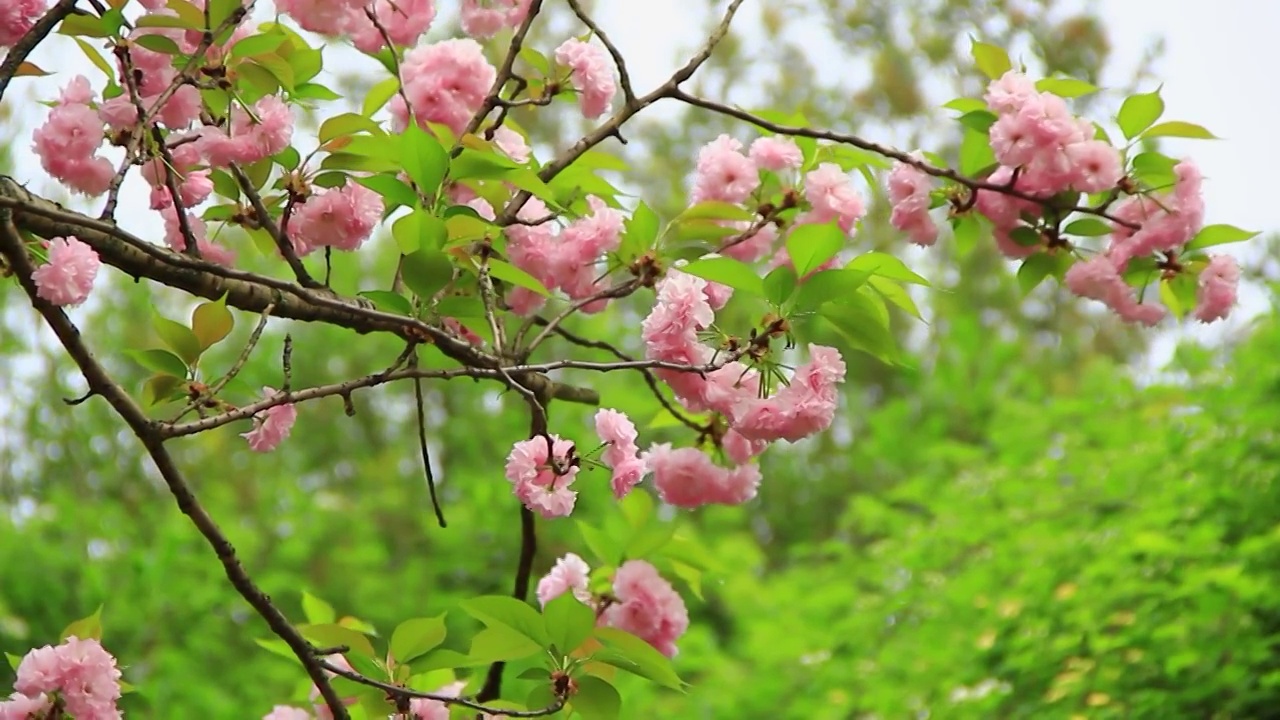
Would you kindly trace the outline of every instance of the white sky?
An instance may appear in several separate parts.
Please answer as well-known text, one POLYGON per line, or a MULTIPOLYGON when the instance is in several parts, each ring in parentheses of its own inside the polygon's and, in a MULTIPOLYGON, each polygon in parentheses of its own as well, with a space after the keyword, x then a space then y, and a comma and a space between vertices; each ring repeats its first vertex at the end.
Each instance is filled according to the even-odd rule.
MULTIPOLYGON (((1277 56, 1275 33, 1280 27, 1280 3, 1261 0, 1110 0, 1099 4, 1114 46, 1112 82, 1126 79, 1152 36, 1163 36, 1167 51, 1155 70, 1163 84, 1167 119, 1181 119, 1202 124, 1221 137, 1221 141, 1168 141, 1169 155, 1193 155, 1206 175, 1207 223, 1227 222, 1250 230, 1280 231, 1280 203, 1273 199, 1267 173, 1280 162, 1280 134, 1276 131, 1280 102, 1273 58, 1277 56)), ((693 46, 705 32, 701 4, 689 0, 601 1, 597 19, 628 58, 637 92, 644 92, 664 80, 677 65, 676 48, 693 46)), ((99 84, 102 78, 63 37, 33 56, 42 67, 60 73, 52 79, 16 79, 5 104, 19 100, 18 111, 26 121, 28 134, 46 110, 27 99, 53 97, 66 71, 81 72, 99 84)), ((1193 323, 1165 331, 1152 360, 1166 357, 1177 339, 1189 336, 1211 341, 1243 325, 1247 318, 1267 309, 1268 297, 1260 288, 1247 288, 1231 321, 1206 328, 1193 323)), ((815 81, 822 82, 825 74, 848 71, 847 61, 819 27, 798 25, 796 29, 811 47, 821 71, 815 81)), ((146 192, 140 181, 129 182, 124 207, 140 211, 122 216, 144 220, 126 223, 139 232, 153 233, 161 227, 155 213, 146 210, 146 192)), ((25 141, 16 144, 19 180, 38 180, 41 175, 25 141)), ((756 2, 748 1, 739 16, 739 26, 748 30, 757 25, 756 2)), ((645 113, 659 119, 666 114, 661 106, 645 113)), ((1258 262, 1257 255, 1244 254, 1247 261, 1258 262)), ((446 11, 453 4, 440 2, 446 11)))

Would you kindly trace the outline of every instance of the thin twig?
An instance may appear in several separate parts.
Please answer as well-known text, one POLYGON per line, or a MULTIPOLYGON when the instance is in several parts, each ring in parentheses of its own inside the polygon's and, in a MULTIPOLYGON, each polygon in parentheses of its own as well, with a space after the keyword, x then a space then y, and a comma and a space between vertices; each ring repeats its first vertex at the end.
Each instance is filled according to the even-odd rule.
POLYGON ((540 717, 554 714, 560 711, 566 704, 567 696, 558 697, 552 705, 542 709, 523 711, 492 707, 458 697, 418 691, 373 679, 321 660, 320 664, 329 672, 357 683, 382 690, 393 698, 416 698, 427 699, 450 705, 456 705, 488 714, 516 718, 540 717))
POLYGON ((60 0, 45 13, 9 50, 0 66, 0 100, 2 100, 9 83, 16 75, 19 68, 34 49, 53 31, 54 27, 75 10, 76 0, 60 0))
POLYGON ((292 241, 284 234, 271 216, 256 188, 237 163, 230 163, 229 168, 252 206, 260 224, 272 238, 282 256, 293 271, 298 281, 304 288, 317 289, 326 287, 311 276, 295 252, 292 241))
MULTIPOLYGON (((415 394, 416 414, 419 446, 430 497, 439 527, 447 529, 447 523, 437 493, 434 472, 432 467, 426 430, 425 400, 420 377, 415 377, 413 381, 415 394)), ((418 359, 415 352, 411 357, 410 368, 417 369, 418 359)))
POLYGON ((619 74, 620 84, 626 105, 635 104, 636 98, 626 63, 621 53, 608 36, 590 17, 581 6, 579 0, 568 0, 569 6, 582 23, 598 37, 613 59, 619 74))
POLYGON ((458 144, 454 151, 454 156, 462 150, 461 139, 467 135, 475 133, 489 114, 500 102, 502 89, 511 78, 514 65, 526 37, 536 17, 541 10, 542 0, 531 0, 525 18, 514 34, 503 61, 497 72, 496 78, 482 105, 472 117, 458 139, 458 144))

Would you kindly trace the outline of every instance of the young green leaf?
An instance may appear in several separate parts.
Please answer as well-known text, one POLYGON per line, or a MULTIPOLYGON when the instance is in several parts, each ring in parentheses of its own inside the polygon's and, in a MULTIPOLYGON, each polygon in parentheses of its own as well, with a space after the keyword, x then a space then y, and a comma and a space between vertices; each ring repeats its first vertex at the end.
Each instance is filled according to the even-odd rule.
POLYGON ((619 716, 623 700, 615 687, 599 677, 586 676, 579 679, 577 691, 570 700, 569 704, 572 709, 585 720, 616 720, 619 716))
POLYGON ((599 627, 594 631, 594 635, 606 649, 594 653, 593 659, 648 679, 670 689, 682 690, 683 683, 672 667, 669 659, 663 655, 642 639, 618 629, 605 627, 599 627))
POLYGON ((419 192, 429 197, 437 193, 450 165, 449 154, 437 139, 424 131, 415 123, 411 123, 406 129, 401 137, 401 166, 414 182, 419 192))
POLYGON ((366 635, 358 631, 336 624, 300 624, 297 629, 305 638, 318 647, 330 647, 345 646, 349 648, 352 653, 362 655, 367 658, 373 658, 376 654, 371 642, 366 635))
POLYGON ((525 271, 505 261, 490 259, 488 263, 489 272, 492 277, 530 290, 544 296, 550 296, 550 292, 543 283, 525 271))
POLYGON ((447 632, 444 614, 430 618, 415 618, 404 621, 393 630, 389 648, 391 655, 399 663, 407 663, 437 647, 445 639, 447 632))
POLYGON ((199 340, 193 332, 185 326, 172 320, 165 318, 157 313, 153 318, 153 326, 160 339, 170 348, 189 366, 194 365, 200 357, 202 350, 199 340))
POLYGON ((1073 221, 1066 226, 1062 231, 1067 234, 1088 237, 1093 237, 1106 235, 1110 234, 1113 230, 1112 226, 1098 218, 1088 217, 1073 221))
POLYGON ((1189 251, 1218 245, 1242 242, 1253 238, 1260 234, 1259 232, 1246 230, 1227 224, 1214 224, 1203 227, 1191 241, 1186 245, 1185 250, 1189 251))
POLYGON ((196 307, 192 316, 192 330, 200 344, 202 351, 223 340, 234 329, 234 315, 226 308, 225 297, 218 301, 203 303, 196 307))
POLYGON ((320 625, 331 624, 336 621, 336 613, 330 604, 306 591, 303 591, 301 603, 304 615, 308 623, 320 625))
POLYGON ((1116 119, 1119 126, 1126 139, 1133 139, 1155 123, 1164 112, 1164 103, 1158 88, 1155 92, 1131 95, 1123 102, 1116 119))
POLYGON ((1170 121, 1150 126, 1142 135, 1143 139, 1162 137, 1170 137, 1196 139, 1220 139, 1207 129, 1199 125, 1182 121, 1170 121))
POLYGON ((482 630, 474 636, 468 656, 469 660, 484 663, 518 660, 541 652, 543 647, 525 635, 505 625, 493 625, 482 630))
POLYGON ((378 310, 409 316, 413 314, 412 306, 409 300, 398 293, 387 291, 361 291, 359 295, 372 301, 378 310))
POLYGON ((525 602, 506 596, 483 596, 465 600, 460 603, 463 610, 490 627, 507 626, 541 647, 546 647, 550 645, 543 619, 535 609, 525 602))
POLYGON ((402 276, 406 286, 424 300, 429 299, 450 282, 453 276, 454 266, 448 255, 440 250, 429 248, 423 248, 403 256, 402 276))
POLYGON ((171 376, 178 379, 186 378, 189 371, 187 365, 183 360, 167 350, 155 348, 156 349, 136 350, 125 351, 127 355, 144 368, 151 371, 171 376))
POLYGON ((852 260, 846 265, 846 269, 862 271, 899 281, 920 285, 928 287, 930 283, 924 278, 908 268, 902 260, 892 255, 886 253, 873 251, 862 255, 852 260))
POLYGON ((1033 290, 1047 277, 1053 273, 1057 265, 1056 259, 1047 252, 1037 252, 1023 261, 1017 272, 1017 279, 1023 295, 1027 295, 1033 290))
POLYGON ((1012 68, 1012 63, 1006 52, 997 46, 981 42, 971 38, 971 53, 976 65, 980 71, 990 79, 998 79, 1012 68))
POLYGON ((739 260, 729 257, 711 257, 697 260, 677 269, 683 272, 708 280, 726 285, 732 288, 758 296, 765 296, 763 281, 755 269, 739 260))
POLYGON ((568 655, 578 648, 590 636, 596 620, 594 611, 575 597, 572 592, 566 592, 547 604, 543 611, 543 617, 550 643, 563 655, 568 655))
POLYGON ((788 235, 785 245, 798 277, 803 277, 834 257, 846 243, 847 237, 844 231, 834 222, 824 224, 808 224, 797 227, 788 235))
POLYGON ((70 636, 74 636, 82 640, 93 639, 101 640, 103 631, 101 617, 103 607, 100 605, 90 616, 75 621, 68 625, 60 635, 60 639, 65 640, 70 636))

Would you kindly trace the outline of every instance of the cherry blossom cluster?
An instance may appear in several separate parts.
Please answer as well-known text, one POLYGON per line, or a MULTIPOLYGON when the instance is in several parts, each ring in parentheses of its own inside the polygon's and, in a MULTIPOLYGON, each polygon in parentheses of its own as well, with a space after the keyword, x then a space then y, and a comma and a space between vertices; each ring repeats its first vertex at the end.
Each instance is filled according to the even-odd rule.
POLYGON ((617 628, 641 638, 668 657, 677 655, 676 641, 687 631, 689 624, 687 609, 681 597, 650 563, 642 560, 630 560, 622 564, 614 573, 611 593, 597 597, 589 589, 591 569, 580 556, 570 553, 558 560, 553 568, 537 584, 536 595, 543 606, 567 592, 596 611, 598 625, 617 628))
POLYGON ((8 47, 17 43, 34 25, 47 8, 47 0, 6 0, 0 7, 0 47, 8 47))
MULTIPOLYGON (((1097 138, 1093 123, 1074 116, 1061 96, 1037 90, 1031 78, 1011 70, 990 83, 984 98, 997 117, 989 131, 989 142, 999 165, 985 180, 1046 201, 1062 192, 1128 194, 1109 208, 1112 230, 1108 247, 1091 258, 1072 264, 1063 281, 1075 295, 1102 302, 1125 321, 1152 326, 1168 315, 1165 306, 1143 302, 1125 276, 1134 258, 1156 256, 1158 269, 1167 277, 1188 270, 1176 260, 1203 226, 1204 210, 1199 169, 1188 159, 1174 167, 1177 180, 1171 193, 1138 193, 1126 175, 1120 150, 1097 138)), ((978 189, 972 206, 995 226, 995 242, 1003 255, 1023 259, 1043 250, 1069 246, 1059 239, 1057 246, 1043 242, 1019 243, 1013 235, 1019 229, 1038 231, 1036 226, 1044 217, 1044 204, 993 189, 978 189)), ((888 176, 887 188, 892 207, 891 225, 909 234, 911 241, 925 246, 935 243, 938 229, 930 216, 932 180, 911 163, 897 162, 888 176)), ((1204 323, 1224 319, 1236 301, 1240 269, 1230 256, 1211 256, 1200 272, 1196 307, 1191 314, 1204 323)))
POLYGON ((98 254, 86 244, 74 237, 52 239, 47 244, 48 262, 37 268, 31 275, 40 297, 57 306, 75 306, 83 303, 88 297, 101 264, 98 254))
POLYGON ((120 681, 121 675, 114 657, 95 639, 81 639, 71 636, 57 646, 46 646, 29 651, 22 659, 16 670, 15 691, 8 700, 0 701, 0 720, 24 720, 48 717, 73 717, 77 720, 117 720, 122 716, 116 705, 121 695, 120 681))

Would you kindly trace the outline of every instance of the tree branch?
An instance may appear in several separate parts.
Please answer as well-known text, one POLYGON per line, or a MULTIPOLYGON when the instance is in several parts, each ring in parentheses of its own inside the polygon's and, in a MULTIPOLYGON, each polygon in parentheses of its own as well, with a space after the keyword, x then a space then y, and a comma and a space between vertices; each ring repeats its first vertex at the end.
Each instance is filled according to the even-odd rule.
MULTIPOLYGON (((7 87, 21 65, 35 48, 51 33, 54 27, 75 10, 76 0, 60 0, 47 12, 34 25, 8 52, 3 63, 0 63, 0 100, 2 100, 7 87)), ((5 0, 6 4, 12 0, 5 0)))
POLYGON ((346 707, 333 689, 311 646, 251 578, 238 560, 235 550, 212 518, 202 506, 165 447, 163 438, 143 411, 123 389, 111 379, 82 340, 78 329, 60 308, 41 298, 32 276, 34 268, 8 210, 0 209, 0 253, 5 256, 34 307, 44 318, 84 376, 91 392, 104 398, 127 424, 145 448, 175 499, 180 510, 189 517, 221 562, 228 580, 266 622, 273 632, 289 645, 320 692, 336 720, 349 720, 346 707))

